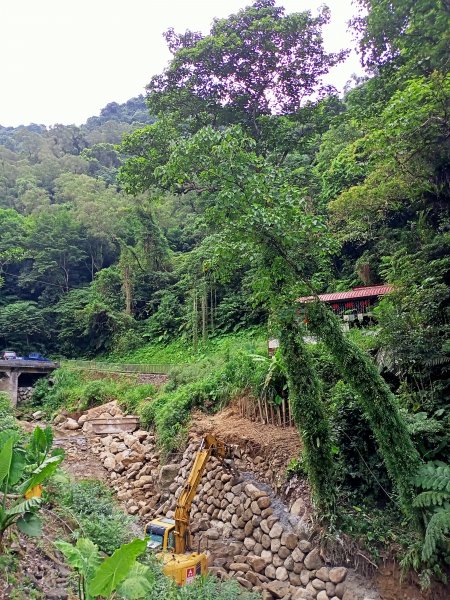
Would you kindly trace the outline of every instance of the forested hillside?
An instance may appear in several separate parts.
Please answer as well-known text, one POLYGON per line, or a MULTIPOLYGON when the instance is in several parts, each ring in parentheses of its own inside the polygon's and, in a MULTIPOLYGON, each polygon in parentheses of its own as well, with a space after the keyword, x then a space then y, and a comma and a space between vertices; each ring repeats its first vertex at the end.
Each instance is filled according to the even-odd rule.
MULTIPOLYGON (((420 503, 413 499, 413 479, 422 461, 449 460, 450 277, 449 104, 448 44, 449 2, 424 0, 355 0, 360 11, 352 24, 366 77, 349 82, 344 95, 322 81, 325 73, 344 60, 347 52, 328 53, 323 49, 322 28, 329 20, 329 10, 287 14, 271 0, 258 0, 236 14, 214 21, 209 34, 165 32, 172 59, 166 70, 150 79, 146 101, 136 98, 123 105, 112 103, 82 126, 0 128, 0 345, 25 353, 34 350, 67 357, 121 356, 145 345, 182 339, 193 355, 213 337, 262 324, 280 338, 284 380, 305 447, 304 469, 308 475, 317 507, 332 523, 343 494, 367 495, 384 507, 386 493, 416 533, 420 503), (343 335, 336 319, 316 303, 298 316, 297 297, 380 283, 391 283, 395 289, 376 309, 377 326, 356 344, 343 335), (341 489, 336 493, 335 456, 340 446, 341 489), (320 342, 317 348, 307 348, 302 338, 313 333, 320 342), (362 470, 361 450, 369 461, 370 477, 362 470), (370 348, 370 360, 360 347, 370 348)), ((147 407, 148 420, 179 430, 191 406, 213 396, 206 384, 201 391, 193 388, 147 407), (168 401, 160 420, 154 414, 168 401)), ((438 552, 448 559, 448 510, 437 535, 419 561, 421 539, 418 533, 409 566, 424 566, 430 578, 438 552)), ((448 486, 427 502, 448 506, 448 486)), ((238 362, 216 377, 220 382, 238 372, 238 362)), ((431 464, 431 476, 442 463, 431 464)), ((175 440, 169 427, 164 434, 175 440)))

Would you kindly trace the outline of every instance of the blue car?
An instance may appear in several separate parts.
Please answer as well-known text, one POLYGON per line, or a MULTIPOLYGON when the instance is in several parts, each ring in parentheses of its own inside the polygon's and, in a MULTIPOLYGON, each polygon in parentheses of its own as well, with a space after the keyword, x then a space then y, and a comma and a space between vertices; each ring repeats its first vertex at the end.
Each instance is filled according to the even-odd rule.
POLYGON ((24 360, 32 360, 44 362, 52 362, 51 360, 45 357, 38 353, 30 353, 28 356, 24 357, 24 360))

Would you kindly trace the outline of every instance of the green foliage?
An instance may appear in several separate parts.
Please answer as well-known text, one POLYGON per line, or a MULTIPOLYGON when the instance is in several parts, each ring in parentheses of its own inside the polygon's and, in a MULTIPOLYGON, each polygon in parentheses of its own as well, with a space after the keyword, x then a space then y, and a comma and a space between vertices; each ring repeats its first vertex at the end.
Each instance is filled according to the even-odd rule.
POLYGON ((260 596, 258 593, 247 591, 234 580, 228 580, 222 581, 214 576, 196 577, 191 584, 179 587, 174 580, 163 575, 162 570, 162 566, 156 558, 148 553, 142 560, 150 570, 152 583, 151 588, 145 597, 145 600, 159 600, 163 598, 166 600, 259 600, 260 596))
POLYGON ((217 359, 215 363, 205 360, 203 364, 178 370, 165 389, 149 402, 143 402, 138 411, 143 422, 147 426, 152 425, 156 427, 158 441, 164 452, 168 453, 182 444, 186 425, 189 420, 192 409, 196 407, 206 412, 219 410, 235 395, 243 390, 258 394, 262 389, 267 371, 263 363, 255 363, 253 355, 239 351, 224 360, 217 359))
POLYGON ((443 552, 443 556, 447 561, 450 556, 450 465, 438 462, 433 462, 422 466, 415 480, 416 486, 426 490, 417 495, 413 503, 415 507, 425 509, 424 518, 426 529, 424 543, 421 555, 422 561, 426 562, 436 558, 438 548, 443 552))
POLYGON ((6 430, 10 430, 14 431, 19 432, 20 428, 17 421, 13 415, 13 411, 10 398, 7 393, 0 392, 0 433, 6 430))
POLYGON ((120 597, 126 600, 133 600, 144 597, 150 587, 150 569, 136 562, 136 558, 146 550, 147 542, 143 540, 137 539, 118 548, 113 554, 102 561, 98 548, 90 539, 80 538, 74 546, 62 541, 55 542, 56 547, 63 553, 69 565, 78 571, 79 577, 79 600, 92 600, 97 597, 112 598, 115 591, 119 588, 120 597))
POLYGON ((399 412, 395 398, 369 357, 344 335, 335 315, 326 307, 319 303, 309 304, 307 311, 309 326, 313 332, 319 336, 329 349, 346 382, 351 386, 369 423, 389 475, 397 490, 400 502, 405 512, 411 513, 413 492, 412 481, 420 464, 419 454, 413 445, 404 420, 399 412))
POLYGON ((443 1, 436 2, 428 0, 400 0, 394 3, 383 0, 358 0, 357 3, 362 10, 361 15, 354 19, 353 25, 360 36, 360 47, 364 64, 373 68, 383 65, 402 67, 407 73, 416 72, 430 72, 437 68, 446 68, 446 38, 449 22, 448 5, 443 1))
POLYGON ((303 331, 297 326, 291 314, 289 319, 285 318, 281 324, 280 342, 282 355, 286 367, 291 407, 296 424, 300 431, 304 447, 303 454, 303 460, 311 486, 315 503, 322 513, 330 515, 334 513, 335 491, 335 469, 332 458, 331 438, 329 425, 321 397, 319 384, 312 366, 312 361, 302 337, 303 331))
POLYGON ((149 85, 151 109, 158 113, 177 110, 185 117, 188 110, 201 115, 201 124, 214 116, 220 122, 235 115, 242 121, 252 123, 258 132, 255 116, 269 114, 276 109, 281 113, 292 113, 299 109, 302 101, 323 89, 322 76, 332 66, 343 60, 345 53, 328 54, 323 49, 321 29, 329 21, 329 11, 325 6, 315 18, 308 12, 285 14, 283 8, 275 6, 274 0, 261 0, 224 19, 216 19, 208 36, 188 31, 178 36, 171 28, 165 34, 173 59, 163 74, 154 77, 149 85))
POLYGON ((355 504, 363 501, 381 504, 389 503, 391 491, 391 486, 383 460, 380 454, 368 421, 351 386, 339 380, 331 391, 330 401, 332 412, 332 422, 334 442, 336 447, 336 456, 338 463, 339 480, 342 487, 341 497, 348 496, 349 501, 355 504))
POLYGON ((24 533, 31 536, 37 536, 41 534, 41 521, 36 514, 41 504, 41 497, 32 493, 55 472, 64 457, 64 452, 60 449, 52 449, 53 435, 50 428, 43 430, 36 427, 28 443, 24 448, 20 443, 18 434, 13 430, 6 430, 0 433, 0 491, 2 495, 0 507, 0 553, 3 549, 3 539, 5 531, 15 524, 24 533), (11 495, 14 500, 9 500, 11 495), (34 494, 29 497, 29 493, 34 494))
POLYGON ((120 510, 113 498, 110 490, 102 482, 86 480, 75 482, 65 483, 57 487, 56 499, 62 511, 75 519, 78 525, 75 536, 89 537, 99 548, 103 552, 110 554, 130 539, 130 526, 133 520, 120 510))
POLYGON ((114 400, 118 401, 127 412, 134 412, 141 400, 147 399, 155 394, 155 388, 151 385, 135 384, 125 377, 121 379, 111 379, 107 377, 100 379, 90 379, 88 374, 61 368, 52 375, 52 379, 42 379, 38 381, 34 389, 31 404, 45 412, 48 417, 53 417, 62 408, 75 411, 85 410, 98 405, 114 400))
POLYGON ((52 376, 51 380, 42 378, 36 384, 34 388, 31 403, 33 406, 37 406, 45 412, 48 417, 52 417, 62 406, 70 410, 71 408, 75 409, 81 385, 81 379, 79 374, 73 371, 60 368, 52 376))

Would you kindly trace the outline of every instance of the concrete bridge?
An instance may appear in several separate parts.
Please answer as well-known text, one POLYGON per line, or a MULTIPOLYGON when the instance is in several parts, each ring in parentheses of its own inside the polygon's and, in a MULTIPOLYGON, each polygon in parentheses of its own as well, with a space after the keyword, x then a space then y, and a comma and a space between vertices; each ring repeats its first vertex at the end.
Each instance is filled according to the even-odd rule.
POLYGON ((47 375, 59 367, 59 364, 52 362, 33 360, 0 360, 0 390, 9 394, 13 406, 17 406, 18 398, 19 388, 26 387, 32 387, 38 379, 47 375))

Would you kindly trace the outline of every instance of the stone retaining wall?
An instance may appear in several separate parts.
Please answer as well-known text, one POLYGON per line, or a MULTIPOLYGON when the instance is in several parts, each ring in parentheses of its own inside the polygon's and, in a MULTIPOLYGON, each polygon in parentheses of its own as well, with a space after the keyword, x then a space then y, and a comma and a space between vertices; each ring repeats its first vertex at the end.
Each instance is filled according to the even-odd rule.
POLYGON ((18 387, 18 391, 17 395, 18 403, 24 403, 30 400, 32 396, 34 389, 31 385, 27 387, 18 387))
MULTIPOLYGON (((261 591, 264 600, 279 598, 293 600, 348 600, 355 597, 345 591, 347 568, 325 565, 319 550, 311 540, 311 531, 295 506, 290 512, 268 485, 255 481, 251 472, 236 471, 231 465, 223 464, 213 457, 208 463, 191 510, 191 526, 195 548, 199 542, 201 548, 208 551, 211 572, 222 578, 233 577, 246 588, 261 591)), ((157 515, 173 517, 177 499, 188 476, 200 441, 192 440, 179 463, 160 467, 154 436, 144 430, 131 434, 118 434, 95 438, 92 450, 100 456, 119 499, 130 513, 149 519, 157 515)), ((240 457, 237 463, 250 466, 248 457, 240 457)), ((258 472, 262 461, 256 461, 254 471, 258 472)))
MULTIPOLYGON (((209 461, 193 503, 191 513, 191 530, 201 547, 210 551, 211 571, 220 577, 234 577, 246 588, 261 591, 265 599, 277 598, 314 600, 335 600, 345 598, 346 567, 326 567, 318 549, 310 542, 311 532, 301 517, 289 511, 272 492, 269 486, 256 482, 250 473, 236 472, 214 458, 209 461)), ((177 498, 188 475, 198 446, 198 440, 188 446, 178 467, 179 472, 169 487, 170 496, 155 513, 173 517, 177 498)))

